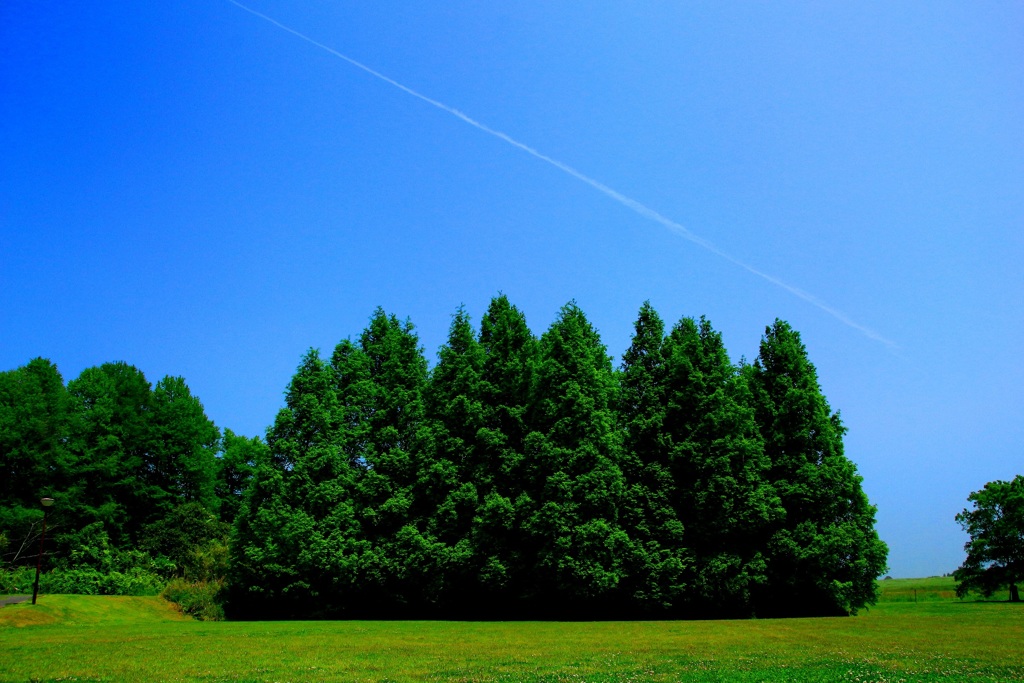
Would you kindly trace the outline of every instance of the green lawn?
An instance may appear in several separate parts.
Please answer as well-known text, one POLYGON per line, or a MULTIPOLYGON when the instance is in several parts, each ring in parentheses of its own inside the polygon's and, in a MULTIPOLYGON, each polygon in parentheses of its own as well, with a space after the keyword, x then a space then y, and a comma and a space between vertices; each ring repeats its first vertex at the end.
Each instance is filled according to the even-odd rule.
POLYGON ((883 602, 854 618, 671 622, 195 622, 181 616, 160 599, 43 595, 36 607, 26 603, 0 608, 0 681, 60 680, 357 681, 996 681, 1024 680, 1024 609, 1017 604, 936 598, 911 602, 895 600, 907 586, 883 586, 883 602))
MULTIPOLYGON (((880 603, 899 602, 952 601, 956 599, 956 581, 951 577, 932 577, 919 579, 886 579, 878 582, 881 589, 880 603)), ((991 599, 999 601, 1008 599, 1008 591, 1004 590, 993 595, 991 599)), ((970 596, 965 600, 978 600, 981 596, 970 596)))

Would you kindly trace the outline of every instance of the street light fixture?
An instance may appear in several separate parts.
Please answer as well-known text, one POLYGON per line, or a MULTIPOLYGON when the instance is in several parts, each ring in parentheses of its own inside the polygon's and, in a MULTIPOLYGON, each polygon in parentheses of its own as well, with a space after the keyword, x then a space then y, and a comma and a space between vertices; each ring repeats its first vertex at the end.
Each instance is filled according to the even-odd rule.
POLYGON ((47 497, 43 497, 40 501, 44 511, 43 523, 38 556, 37 559, 37 567, 33 589, 32 604, 36 604, 38 592, 41 566, 46 528, 47 513, 49 508, 54 504, 54 499, 47 497))

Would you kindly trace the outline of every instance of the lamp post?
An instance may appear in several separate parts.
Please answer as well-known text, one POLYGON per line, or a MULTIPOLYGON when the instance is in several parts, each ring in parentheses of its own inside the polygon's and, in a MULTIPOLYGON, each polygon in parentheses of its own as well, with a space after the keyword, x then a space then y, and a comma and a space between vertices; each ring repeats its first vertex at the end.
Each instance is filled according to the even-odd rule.
POLYGON ((53 498, 45 497, 40 500, 44 513, 42 531, 40 541, 39 553, 37 559, 37 567, 33 589, 32 604, 36 604, 38 592, 41 566, 41 561, 43 552, 46 528, 46 522, 48 509, 54 504, 53 498))

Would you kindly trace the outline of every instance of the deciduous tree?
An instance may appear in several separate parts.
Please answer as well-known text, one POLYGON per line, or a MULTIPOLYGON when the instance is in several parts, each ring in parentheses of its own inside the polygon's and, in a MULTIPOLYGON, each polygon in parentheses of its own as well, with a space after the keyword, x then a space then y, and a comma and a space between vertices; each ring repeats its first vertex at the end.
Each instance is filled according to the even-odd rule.
POLYGON ((1018 584, 1024 581, 1024 476, 1019 475, 1010 481, 995 481, 987 483, 984 488, 969 495, 968 500, 973 503, 973 509, 965 509, 956 516, 956 520, 970 537, 965 546, 967 557, 963 564, 953 574, 957 582, 957 593, 961 598, 970 591, 977 591, 986 597, 1003 588, 1009 589, 1011 602, 1020 601, 1018 584))
POLYGON ((20 368, 0 373, 0 536, 6 539, 7 550, 0 546, 0 566, 9 561, 25 561, 41 528, 42 511, 38 500, 45 495, 64 499, 73 463, 66 445, 68 409, 68 398, 61 375, 54 363, 42 358, 36 358, 20 368))

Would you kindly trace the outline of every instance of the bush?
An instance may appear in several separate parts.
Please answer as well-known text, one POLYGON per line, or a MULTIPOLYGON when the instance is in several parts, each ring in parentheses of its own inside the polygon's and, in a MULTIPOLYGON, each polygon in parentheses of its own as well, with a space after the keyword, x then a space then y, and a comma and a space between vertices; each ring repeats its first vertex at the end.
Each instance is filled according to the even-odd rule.
POLYGON ((176 604, 182 613, 187 614, 197 619, 207 621, 219 621, 224 619, 224 612, 222 604, 222 598, 223 580, 214 580, 191 582, 181 579, 172 579, 160 594, 165 599, 176 604))
MULTIPOLYGON (((159 594, 166 581, 158 575, 139 568, 132 568, 123 572, 113 571, 105 574, 93 568, 57 569, 40 575, 40 589, 41 593, 58 594, 104 595, 150 596, 159 594)), ((23 594, 32 592, 35 575, 35 569, 28 566, 0 571, 0 594, 23 594)))
POLYGON ((31 592, 34 580, 35 568, 24 566, 22 567, 12 567, 5 569, 0 569, 0 595, 7 594, 22 594, 31 592))
POLYGON ((40 582, 40 590, 49 593, 64 593, 88 595, 109 595, 150 596, 159 594, 165 583, 164 578, 140 568, 130 568, 123 572, 117 571, 103 573, 91 568, 56 570, 42 576, 40 582))

